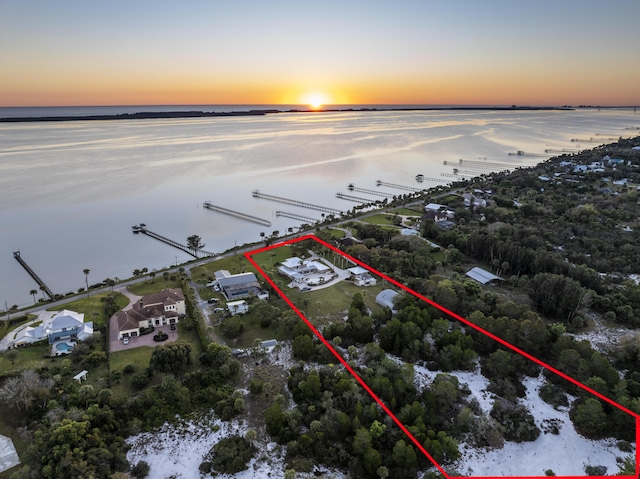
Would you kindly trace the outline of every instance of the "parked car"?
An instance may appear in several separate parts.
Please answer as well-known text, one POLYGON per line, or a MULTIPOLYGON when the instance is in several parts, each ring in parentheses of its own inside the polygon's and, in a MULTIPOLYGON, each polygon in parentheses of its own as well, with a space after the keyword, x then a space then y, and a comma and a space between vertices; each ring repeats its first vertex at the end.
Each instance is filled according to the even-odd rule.
POLYGON ((176 329, 176 325, 177 324, 173 323, 170 325, 170 329, 175 331, 177 328, 176 329))
POLYGON ((216 304, 218 301, 218 299, 216 298, 212 298, 208 300, 208 304, 216 304))
POLYGON ((130 338, 126 337, 124 338, 123 339, 123 344, 125 345, 129 344, 129 339, 130 338))

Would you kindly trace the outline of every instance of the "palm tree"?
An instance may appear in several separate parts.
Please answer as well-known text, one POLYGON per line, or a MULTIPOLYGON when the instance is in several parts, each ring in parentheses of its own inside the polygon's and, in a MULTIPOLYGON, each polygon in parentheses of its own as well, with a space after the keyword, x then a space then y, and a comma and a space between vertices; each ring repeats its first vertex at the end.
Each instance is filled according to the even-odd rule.
POLYGON ((44 301, 46 301, 45 294, 44 296, 46 286, 42 285, 39 288, 42 294, 42 297, 44 301))
POLYGON ((34 301, 34 304, 36 304, 36 296, 38 291, 36 289, 32 289, 30 292, 30 293, 33 297, 34 301))
POLYGON ((84 269, 83 272, 85 276, 86 288, 87 293, 87 297, 89 297, 89 291, 88 280, 88 276, 90 272, 90 269, 84 269))
POLYGON ((149 273, 150 278, 151 276, 152 282, 153 284, 154 280, 154 279, 156 275, 156 273, 157 272, 153 271, 149 273))

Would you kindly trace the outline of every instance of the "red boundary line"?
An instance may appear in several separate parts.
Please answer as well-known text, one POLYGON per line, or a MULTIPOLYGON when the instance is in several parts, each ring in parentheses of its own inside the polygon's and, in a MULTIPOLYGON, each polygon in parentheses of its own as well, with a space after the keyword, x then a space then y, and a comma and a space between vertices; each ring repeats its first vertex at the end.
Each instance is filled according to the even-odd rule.
MULTIPOLYGON (((469 321, 428 298, 419 294, 411 289, 324 241, 314 235, 310 234, 244 253, 245 257, 260 273, 274 289, 307 325, 318 338, 340 362, 376 402, 393 420, 414 444, 447 479, 451 478, 391 411, 312 324, 288 297, 253 259, 253 255, 305 240, 313 240, 350 260, 430 305, 530 360, 604 401, 626 413, 636 418, 636 477, 640 477, 640 415, 628 409, 571 377, 469 321)), ((546 476, 455 476, 464 479, 521 479, 525 477, 529 479, 546 479, 546 476)), ((587 476, 555 476, 559 479, 579 479, 587 476)), ((598 479, 606 479, 612 476, 589 476, 598 479)), ((617 477, 634 477, 626 475, 617 477)))

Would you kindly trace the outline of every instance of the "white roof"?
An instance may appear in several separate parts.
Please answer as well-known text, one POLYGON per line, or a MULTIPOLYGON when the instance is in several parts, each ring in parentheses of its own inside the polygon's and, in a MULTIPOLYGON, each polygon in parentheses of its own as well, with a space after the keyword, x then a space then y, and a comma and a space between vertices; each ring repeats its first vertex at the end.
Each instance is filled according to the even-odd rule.
POLYGON ((355 275, 357 275, 369 273, 369 270, 361 266, 357 266, 355 267, 349 268, 348 271, 355 275))
POLYGON ((399 294, 395 291, 390 289, 385 289, 379 293, 376 297, 376 303, 390 308, 394 312, 394 299, 399 294))
POLYGON ((493 280, 504 280, 500 277, 495 275, 490 272, 478 267, 474 267, 474 268, 466 273, 466 275, 477 281, 482 284, 486 284, 493 280))
POLYGON ((437 211, 442 208, 446 208, 446 206, 444 205, 432 203, 430 203, 425 206, 425 210, 428 211, 437 211))
POLYGON ((297 267, 303 263, 305 262, 301 258, 295 257, 290 257, 283 261, 282 260, 282 265, 288 268, 293 268, 297 267))
POLYGON ((244 300, 240 300, 238 301, 228 302, 226 303, 228 307, 229 306, 234 307, 239 306, 243 304, 246 304, 246 301, 244 300))

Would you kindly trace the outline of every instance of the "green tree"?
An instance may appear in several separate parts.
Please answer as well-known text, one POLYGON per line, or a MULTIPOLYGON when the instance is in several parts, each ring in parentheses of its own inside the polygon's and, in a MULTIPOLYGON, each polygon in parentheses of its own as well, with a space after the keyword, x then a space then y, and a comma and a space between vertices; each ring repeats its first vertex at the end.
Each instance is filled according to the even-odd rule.
POLYGON ((30 293, 33 297, 34 301, 34 304, 36 304, 36 296, 38 291, 36 289, 32 289, 30 292, 30 293))
POLYGON ((87 297, 89 297, 89 289, 88 280, 88 276, 90 272, 90 269, 84 269, 83 272, 85 276, 86 288, 87 293, 87 297))
POLYGON ((191 351, 191 345, 181 341, 163 346, 159 346, 154 349, 150 361, 150 367, 161 372, 170 372, 176 374, 183 372, 188 366, 192 364, 191 351))
POLYGON ((587 398, 584 402, 576 407, 572 418, 578 432, 588 438, 595 439, 607 436, 608 430, 607 417, 600 401, 594 398, 587 398))
POLYGON ((294 358, 304 360, 308 360, 315 355, 315 346, 312 339, 307 335, 300 335, 295 338, 293 342, 292 349, 293 354, 294 358))
POLYGON ((187 244, 188 248, 196 252, 202 249, 206 245, 201 242, 201 237, 197 235, 192 235, 187 238, 187 244))

